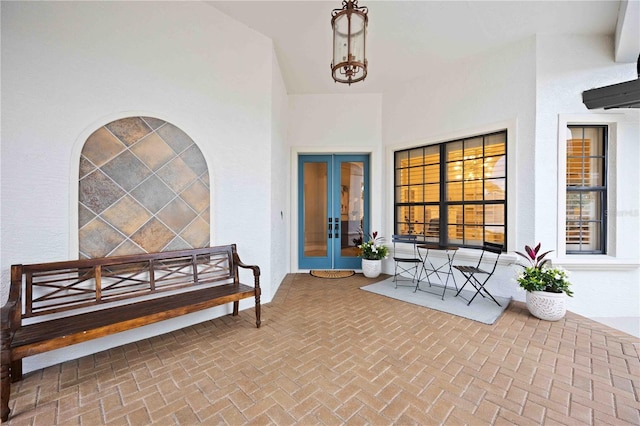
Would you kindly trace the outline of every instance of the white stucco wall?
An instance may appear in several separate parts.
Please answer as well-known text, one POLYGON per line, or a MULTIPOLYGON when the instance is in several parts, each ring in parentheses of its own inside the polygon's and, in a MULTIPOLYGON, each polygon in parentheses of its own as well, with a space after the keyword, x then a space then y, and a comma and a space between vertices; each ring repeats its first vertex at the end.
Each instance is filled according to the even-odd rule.
POLYGON ((614 41, 612 37, 599 36, 537 36, 536 166, 536 200, 535 205, 536 241, 541 241, 546 248, 556 250, 552 255, 554 262, 569 270, 576 295, 569 302, 568 309, 593 318, 620 317, 635 323, 635 329, 640 332, 640 190, 640 110, 619 109, 609 110, 587 110, 582 101, 581 95, 584 90, 636 79, 636 64, 619 64, 614 62, 614 41), (559 164, 564 160, 558 156, 559 147, 565 143, 566 123, 614 123, 615 135, 609 142, 608 241, 608 253, 604 256, 565 255, 563 248, 564 235, 557 232, 563 225, 563 200, 558 199, 559 164))
MULTIPOLYGON (((155 116, 172 122, 192 137, 206 157, 211 177, 211 244, 236 243, 243 262, 261 265, 265 296, 271 296, 271 244, 269 231, 272 221, 271 177, 272 95, 274 90, 283 98, 282 87, 272 88, 277 80, 271 41, 200 2, 2 2, 2 240, 1 244, 2 302, 6 301, 10 264, 76 259, 77 228, 75 191, 80 147, 92 131, 115 118, 136 115, 155 116)), ((223 307, 25 359, 25 372, 198 321, 227 312, 229 308, 223 307)), ((250 307, 253 301, 245 300, 241 306, 250 307)))
MULTIPOLYGON (((390 174, 393 167, 393 151, 409 147, 441 142, 463 137, 505 129, 508 133, 507 153, 508 157, 508 227, 507 242, 508 250, 513 251, 533 238, 534 228, 533 206, 535 181, 532 176, 535 133, 535 40, 531 38, 482 55, 467 59, 457 64, 428 70, 424 77, 384 94, 383 113, 383 142, 387 153, 386 166, 390 174)), ((512 279, 515 270, 511 264, 516 258, 512 255, 503 256, 497 279, 488 285, 494 294, 514 297, 524 301, 524 295, 512 279)), ((393 231, 393 177, 389 176, 386 188, 389 200, 385 207, 387 212, 387 229, 393 231)), ((474 263, 472 253, 464 250, 457 255, 459 262, 474 263)))
POLYGON ((298 230, 297 211, 298 205, 297 158, 298 154, 321 153, 355 153, 370 154, 370 175, 371 229, 380 230, 384 235, 383 206, 387 201, 384 193, 385 171, 383 165, 383 152, 381 148, 382 102, 382 94, 339 94, 335 95, 289 95, 289 141, 291 145, 291 239, 291 271, 298 271, 298 230))
POLYGON ((381 144, 381 120, 382 98, 381 94, 337 94, 335 95, 290 95, 289 99, 290 115, 289 138, 292 145, 301 149, 308 147, 330 151, 336 149, 343 151, 350 148, 377 147, 381 144))
MULTIPOLYGON (((545 248, 555 251, 559 239, 565 237, 558 235, 558 130, 559 116, 602 115, 603 111, 588 111, 582 103, 581 94, 585 89, 635 79, 635 64, 614 64, 613 59, 613 40, 608 37, 573 37, 534 37, 478 57, 468 59, 454 66, 431 70, 422 78, 384 94, 383 111, 383 142, 387 151, 387 170, 393 170, 393 150, 449 140, 506 127, 508 131, 509 188, 517 192, 508 194, 508 251, 521 250, 524 245, 542 242, 545 248)), ((609 209, 616 212, 611 236, 615 241, 615 258, 575 262, 553 252, 554 262, 569 269, 576 294, 568 303, 569 310, 592 318, 619 317, 637 322, 640 316, 639 233, 639 199, 640 130, 638 110, 615 110, 606 113, 618 116, 618 139, 615 146, 616 179, 611 190, 616 194, 615 205, 609 209)), ((497 279, 489 287, 497 294, 524 300, 525 294, 512 279, 518 269, 510 264, 518 258, 511 253, 499 269, 497 279)), ((393 182, 390 176, 387 182, 388 202, 387 229, 393 229, 393 182)))
MULTIPOLYGON (((2 281, 0 303, 6 299, 10 264, 61 260, 76 257, 77 163, 81 146, 93 130, 114 119, 132 115, 151 115, 170 121, 188 133, 200 147, 208 163, 212 185, 212 244, 237 243, 242 260, 262 266, 263 302, 269 302, 286 271, 297 269, 296 176, 297 154, 314 152, 371 153, 372 227, 388 237, 393 233, 392 150, 504 128, 509 128, 509 199, 509 251, 541 239, 547 247, 557 242, 556 221, 556 182, 558 114, 588 114, 578 96, 583 89, 633 78, 634 65, 617 65, 612 62, 609 38, 528 39, 452 66, 431 69, 420 79, 377 95, 287 95, 271 41, 201 2, 2 2, 2 125, 0 207, 0 262, 2 281)), ((572 271, 577 292, 568 309, 589 316, 638 317, 640 278, 637 265, 640 242, 638 218, 639 128, 637 110, 622 113, 621 139, 617 141, 616 254, 624 253, 625 260, 572 271)), ((25 372, 218 316, 226 311, 220 308, 26 359, 25 372)), ((495 293, 524 300, 524 293, 511 281, 513 256, 506 256, 495 293)), ((241 306, 253 306, 247 299, 241 306)))
POLYGON ((276 56, 274 51, 272 58, 272 144, 270 167, 271 181, 271 225, 270 229, 271 253, 271 283, 270 288, 271 294, 266 297, 270 300, 275 294, 282 281, 289 270, 290 254, 290 246, 289 242, 290 234, 289 224, 291 215, 290 204, 290 192, 291 182, 289 173, 290 169, 290 148, 288 142, 289 108, 288 97, 276 56))
MULTIPOLYGON (((439 142, 509 127, 508 164, 519 170, 531 170, 533 166, 535 119, 535 43, 533 39, 527 39, 499 50, 465 60, 451 66, 432 69, 422 78, 390 92, 384 93, 383 122, 383 144, 390 150, 439 142)), ((510 251, 533 235, 533 181, 529 174, 517 173, 515 179, 509 181, 512 190, 516 190, 517 199, 509 199, 510 211, 512 216, 508 218, 511 232, 507 237, 510 251)))

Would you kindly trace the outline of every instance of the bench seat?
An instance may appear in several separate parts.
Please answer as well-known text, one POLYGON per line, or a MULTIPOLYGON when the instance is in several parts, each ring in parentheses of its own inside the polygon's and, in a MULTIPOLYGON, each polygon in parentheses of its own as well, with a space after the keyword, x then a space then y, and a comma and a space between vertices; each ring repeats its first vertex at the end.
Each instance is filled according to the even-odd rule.
POLYGON ((22 326, 15 334, 12 341, 12 350, 15 357, 22 358, 88 340, 89 334, 93 334, 97 337, 111 334, 183 315, 249 297, 253 297, 255 288, 242 284, 238 288, 233 284, 225 284, 213 287, 180 293, 167 297, 163 297, 141 301, 130 304, 73 315, 33 324, 22 326))
POLYGON ((0 379, 1 383, 0 420, 5 421, 9 418, 10 383, 22 380, 22 360, 27 357, 199 311, 233 302, 232 315, 238 315, 240 299, 255 298, 256 327, 260 327, 260 268, 256 265, 244 264, 239 258, 235 244, 230 245, 164 252, 24 265, 18 264, 12 265, 9 298, 0 311, 0 379), (254 281, 254 286, 240 283, 238 267, 251 271, 254 281))

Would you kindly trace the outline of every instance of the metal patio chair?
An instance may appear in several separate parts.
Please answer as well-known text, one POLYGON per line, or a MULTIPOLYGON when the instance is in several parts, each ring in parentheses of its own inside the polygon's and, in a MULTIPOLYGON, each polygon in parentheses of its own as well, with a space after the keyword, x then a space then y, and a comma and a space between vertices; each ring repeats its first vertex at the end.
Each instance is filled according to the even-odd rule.
POLYGON ((458 297, 468 282, 475 290, 475 294, 468 300, 461 296, 460 297, 467 301, 469 306, 479 293, 482 297, 489 296, 498 306, 502 306, 489 292, 485 286, 494 273, 497 267, 499 258, 502 252, 504 245, 488 242, 484 242, 480 258, 476 266, 462 265, 454 265, 453 267, 461 272, 466 279, 464 283, 459 289, 456 295, 458 297), (491 262, 484 262, 491 268, 483 269, 481 264, 487 253, 491 253, 496 254, 495 260, 492 261, 493 266, 491 267, 491 262))
POLYGON ((410 281, 403 277, 403 273, 411 275, 411 281, 416 287, 420 279, 423 266, 423 262, 419 255, 417 247, 417 235, 398 235, 394 234, 392 237, 393 246, 394 248, 393 259, 395 263, 393 283, 394 282, 397 289, 398 281, 410 281), (411 257, 398 255, 396 248, 397 243, 411 244, 413 249, 413 256, 411 257))

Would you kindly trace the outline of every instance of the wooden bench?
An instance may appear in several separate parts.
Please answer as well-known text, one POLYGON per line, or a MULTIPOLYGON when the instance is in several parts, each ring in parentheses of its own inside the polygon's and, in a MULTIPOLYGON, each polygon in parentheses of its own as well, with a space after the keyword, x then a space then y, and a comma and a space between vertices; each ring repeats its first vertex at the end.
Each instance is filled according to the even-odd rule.
POLYGON ((1 395, 0 418, 5 422, 9 416, 10 383, 22 380, 22 358, 224 304, 233 302, 233 315, 238 315, 239 299, 255 297, 256 326, 260 328, 260 267, 241 263, 234 245, 156 253, 25 265, 12 265, 9 298, 1 310, 1 395), (238 266, 252 270, 255 285, 251 286, 239 283, 238 266))

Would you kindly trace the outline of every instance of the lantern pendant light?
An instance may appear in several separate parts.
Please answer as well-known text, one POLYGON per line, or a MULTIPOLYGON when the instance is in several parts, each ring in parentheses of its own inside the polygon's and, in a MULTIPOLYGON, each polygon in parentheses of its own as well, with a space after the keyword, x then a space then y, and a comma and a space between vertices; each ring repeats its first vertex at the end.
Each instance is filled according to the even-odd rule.
POLYGON ((367 75, 366 40, 366 32, 368 21, 368 7, 358 7, 357 0, 342 0, 342 9, 334 9, 332 13, 333 45, 332 76, 334 81, 349 84, 364 80, 367 75))

